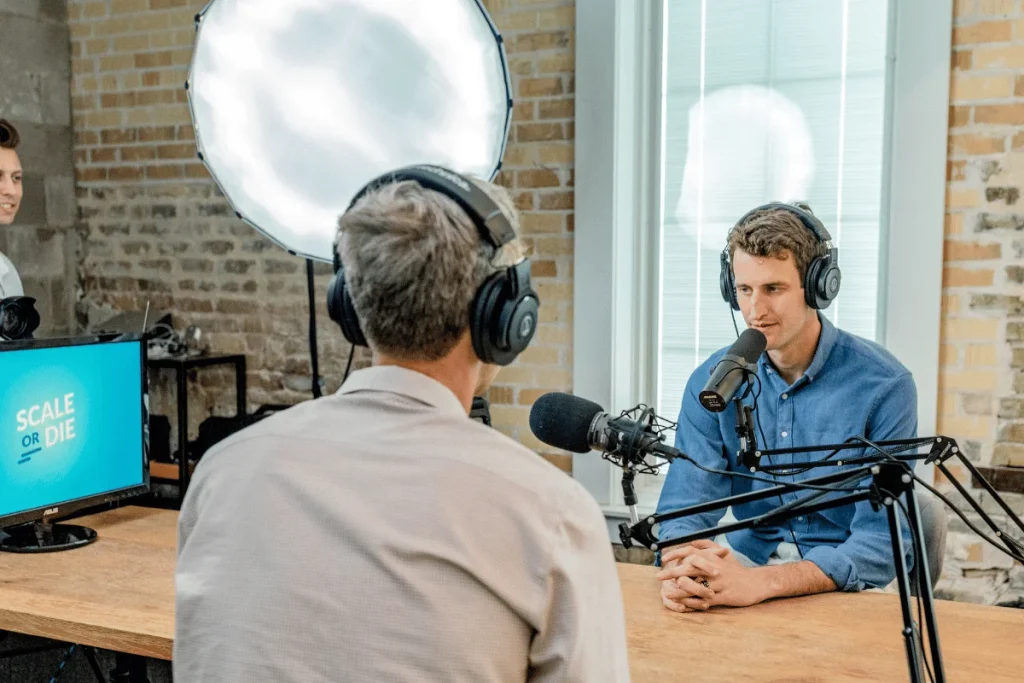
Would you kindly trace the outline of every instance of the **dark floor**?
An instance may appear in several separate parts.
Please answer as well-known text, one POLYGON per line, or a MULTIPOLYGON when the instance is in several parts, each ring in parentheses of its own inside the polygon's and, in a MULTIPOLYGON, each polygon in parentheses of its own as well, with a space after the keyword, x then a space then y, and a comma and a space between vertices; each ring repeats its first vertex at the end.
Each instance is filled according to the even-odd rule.
MULTIPOLYGON (((67 655, 70 646, 42 639, 0 632, 0 683, 49 683, 54 675, 60 670, 59 683, 99 683, 82 649, 77 648, 61 671, 60 665, 67 655), (4 653, 18 649, 50 644, 59 645, 59 649, 5 658, 4 653)), ((171 683, 171 663, 163 661, 147 660, 149 683, 171 683)), ((112 681, 111 670, 115 667, 114 654, 106 651, 96 651, 96 658, 104 678, 103 682, 112 681)))

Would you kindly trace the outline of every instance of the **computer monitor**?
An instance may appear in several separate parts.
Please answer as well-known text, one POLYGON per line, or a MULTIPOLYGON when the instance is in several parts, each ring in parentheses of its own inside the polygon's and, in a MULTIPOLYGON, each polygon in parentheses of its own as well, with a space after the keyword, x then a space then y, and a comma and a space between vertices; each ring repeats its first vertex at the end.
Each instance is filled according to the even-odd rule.
POLYGON ((94 529, 50 522, 86 508, 149 491, 146 344, 141 334, 0 342, 0 550, 19 552, 42 552, 72 548, 90 543, 97 537, 94 529))

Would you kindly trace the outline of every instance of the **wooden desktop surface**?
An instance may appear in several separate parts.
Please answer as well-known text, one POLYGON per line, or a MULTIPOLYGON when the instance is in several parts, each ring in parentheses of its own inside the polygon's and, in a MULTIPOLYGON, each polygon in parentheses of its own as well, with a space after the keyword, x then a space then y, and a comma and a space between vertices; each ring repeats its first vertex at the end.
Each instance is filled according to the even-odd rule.
POLYGON ((171 659, 174 630, 174 577, 177 512, 143 507, 124 507, 119 509, 70 521, 96 529, 99 539, 90 545, 65 551, 37 554, 0 553, 0 629, 166 660, 171 659))
MULTIPOLYGON (((905 681, 907 674, 898 600, 895 596, 879 594, 831 594, 778 601, 740 610, 713 610, 707 613, 675 614, 662 608, 652 566, 618 565, 625 603, 632 678, 635 683, 667 683, 671 681, 905 681)), ((76 550, 36 555, 0 554, 0 629, 14 631, 162 659, 171 659, 174 632, 173 573, 175 558, 177 512, 147 508, 127 507, 74 521, 97 529, 99 541, 76 550)), ((967 683, 1024 681, 1024 662, 1019 655, 1024 642, 1024 611, 941 601, 937 602, 941 642, 949 681, 967 683)))

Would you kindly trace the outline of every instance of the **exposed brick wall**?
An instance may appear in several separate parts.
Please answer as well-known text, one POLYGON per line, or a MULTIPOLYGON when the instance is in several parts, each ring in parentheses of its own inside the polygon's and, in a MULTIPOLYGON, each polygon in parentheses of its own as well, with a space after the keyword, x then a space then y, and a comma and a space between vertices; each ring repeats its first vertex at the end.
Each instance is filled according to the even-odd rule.
MULTIPOLYGON (((85 238, 81 272, 85 295, 79 311, 83 322, 103 307, 140 308, 149 300, 157 308, 177 311, 177 324, 197 323, 207 332, 213 351, 244 351, 249 357, 251 402, 296 402, 309 396, 304 266, 235 219, 196 157, 182 86, 194 36, 193 15, 205 3, 198 0, 71 0, 68 8, 72 42, 72 87, 79 205, 85 238)), ((1020 198, 1024 166, 1024 11, 1017 0, 957 0, 956 7, 951 100, 939 414, 939 431, 956 437, 974 460, 984 463, 1024 464, 1024 215, 1020 198)), ((529 406, 541 392, 571 389, 573 248, 574 5, 572 1, 486 0, 487 5, 505 38, 516 95, 514 123, 500 181, 513 190, 534 259, 534 277, 543 300, 542 323, 536 342, 516 364, 502 371, 490 395, 495 426, 543 452, 526 427, 529 406)), ((988 602, 1011 597, 1024 588, 1019 567, 1012 570, 955 522, 942 590, 948 595, 988 602)), ((318 301, 322 366, 329 391, 336 387, 348 350, 318 301)), ((196 405, 229 415, 234 402, 228 375, 204 373, 192 398, 196 405)), ((317 277, 318 297, 323 293, 329 273, 321 265, 317 277)), ((548 456, 568 470, 568 456, 548 456)), ((207 411, 193 410, 193 429, 207 411)), ((167 397, 157 386, 157 410, 167 397)))
MULTIPOLYGON (((956 0, 954 14, 947 203, 945 234, 938 431, 956 437, 971 459, 980 463, 1024 466, 1024 262, 1024 204, 1019 200, 1024 181, 1024 34, 1024 14, 1020 3, 1013 0, 956 0)), ((1024 570, 982 543, 957 520, 952 521, 950 545, 941 592, 958 598, 990 602, 1024 597, 1024 570)), ((1024 512, 1024 496, 1006 495, 1018 512, 1024 512)), ((998 514, 994 503, 982 496, 986 508, 998 514)), ((965 482, 961 468, 954 468, 965 482)))
MULTIPOLYGON (((85 296, 78 309, 82 322, 103 317, 109 309, 141 310, 148 300, 155 309, 174 310, 176 327, 195 322, 203 329, 214 352, 246 352, 249 362, 249 398, 254 404, 296 402, 307 398, 309 370, 304 265, 237 220, 197 157, 183 86, 194 38, 193 15, 205 5, 205 0, 71 0, 68 7, 72 53, 72 95, 78 201, 86 238, 80 267, 85 296)), ((511 188, 523 215, 524 234, 534 257, 534 278, 542 300, 541 323, 535 343, 513 366, 504 369, 490 395, 494 425, 529 444, 538 445, 527 428, 529 405, 543 391, 570 388, 572 271, 574 4, 569 2, 485 1, 505 38, 516 95, 515 121, 499 181, 511 188)), ((349 350, 322 305, 330 268, 319 265, 317 281, 321 368, 329 391, 336 388, 349 350)), ((233 411, 233 384, 228 374, 204 370, 193 392, 192 432, 209 411, 227 415, 233 411)), ((171 411, 166 383, 153 386, 156 411, 171 411)), ((553 461, 568 469, 571 459, 553 454, 553 461)))
POLYGON ((24 196, 15 224, 0 229, 0 251, 9 256, 19 271, 26 295, 36 298, 41 318, 40 336, 66 334, 74 330, 73 306, 77 296, 77 251, 79 247, 73 173, 70 108, 67 84, 69 76, 68 32, 63 3, 43 0, 0 0, 0 117, 12 120, 19 130, 22 140, 18 152, 24 172, 24 196))
MULTIPOLYGON (((527 426, 530 407, 539 394, 572 388, 573 211, 575 6, 572 0, 541 2, 534 0, 484 0, 506 43, 516 101, 513 126, 500 181, 512 190, 521 213, 523 231, 533 258, 533 279, 542 302, 539 328, 533 344, 514 365, 502 370, 491 393, 492 411, 495 425, 541 453, 551 449, 535 439, 527 426)), ((548 455, 562 469, 571 470, 571 456, 548 455)))

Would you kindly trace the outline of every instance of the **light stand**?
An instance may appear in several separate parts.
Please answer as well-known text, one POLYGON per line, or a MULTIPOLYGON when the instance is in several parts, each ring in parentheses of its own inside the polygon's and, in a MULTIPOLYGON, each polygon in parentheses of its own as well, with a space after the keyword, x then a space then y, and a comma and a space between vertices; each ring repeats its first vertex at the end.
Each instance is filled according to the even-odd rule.
POLYGON ((322 386, 319 369, 319 360, 316 323, 316 304, 314 280, 314 261, 307 257, 306 263, 308 304, 309 308, 309 338, 311 369, 311 386, 313 398, 318 400, 322 395, 322 386))
POLYGON ((620 525, 620 537, 625 548, 631 547, 634 540, 655 551, 701 539, 712 538, 722 533, 781 523, 798 516, 868 500, 876 511, 885 507, 887 513, 903 621, 902 633, 905 642, 911 683, 923 683, 921 664, 923 654, 918 647, 917 632, 911 607, 910 571, 904 562, 905 552, 896 509, 897 501, 901 495, 906 497, 908 522, 912 531, 914 555, 917 561, 918 581, 936 683, 944 683, 945 679, 934 609, 934 600, 928 570, 923 530, 912 477, 904 463, 886 461, 812 479, 797 484, 789 483, 698 505, 665 514, 649 516, 637 523, 620 525), (664 540, 658 540, 651 534, 654 524, 768 498, 808 486, 837 485, 827 490, 814 492, 762 515, 664 540), (869 488, 847 489, 842 485, 851 485, 871 476, 872 483, 869 488), (827 500, 821 500, 833 492, 851 491, 827 500))

